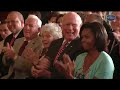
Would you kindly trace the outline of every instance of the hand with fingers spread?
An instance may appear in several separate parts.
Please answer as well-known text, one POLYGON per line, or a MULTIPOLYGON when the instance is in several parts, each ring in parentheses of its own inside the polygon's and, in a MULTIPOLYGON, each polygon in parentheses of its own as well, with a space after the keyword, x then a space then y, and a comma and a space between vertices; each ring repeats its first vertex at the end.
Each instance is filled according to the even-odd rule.
POLYGON ((40 60, 37 66, 38 69, 43 69, 48 70, 50 66, 51 63, 50 62, 47 58, 44 58, 40 60))
POLYGON ((44 59, 40 61, 38 65, 33 66, 31 70, 32 75, 37 78, 39 77, 43 77, 50 78, 51 76, 50 70, 49 72, 48 70, 50 66, 50 63, 48 59, 44 58, 44 59))
POLYGON ((9 45, 9 43, 7 43, 7 47, 6 47, 3 49, 5 57, 8 59, 15 59, 13 58, 17 55, 16 54, 12 46, 9 45))
POLYGON ((32 48, 26 48, 23 53, 23 56, 28 60, 35 65, 38 64, 39 59, 39 55, 32 50, 32 48))
POLYGON ((54 64, 55 68, 59 71, 58 72, 62 73, 67 77, 65 78, 72 79, 73 78, 74 68, 75 70, 75 65, 74 61, 71 61, 70 57, 66 54, 64 54, 63 57, 63 62, 59 61, 56 61, 54 64))
POLYGON ((40 70, 37 69, 33 66, 31 70, 31 72, 33 76, 33 77, 38 78, 42 77, 46 78, 50 78, 51 76, 51 72, 47 70, 43 69, 38 69, 40 70))

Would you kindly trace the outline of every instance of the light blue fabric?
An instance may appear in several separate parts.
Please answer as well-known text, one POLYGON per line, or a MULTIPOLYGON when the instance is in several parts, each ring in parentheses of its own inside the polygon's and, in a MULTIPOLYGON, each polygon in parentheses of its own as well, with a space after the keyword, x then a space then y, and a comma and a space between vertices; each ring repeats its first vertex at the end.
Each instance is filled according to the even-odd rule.
POLYGON ((75 62, 76 64, 76 66, 74 74, 75 78, 80 79, 93 79, 95 77, 99 79, 112 79, 113 78, 114 66, 112 59, 106 52, 102 51, 96 61, 92 64, 87 72, 83 74, 82 71, 83 66, 85 57, 86 57, 88 53, 83 53, 78 56, 77 57, 75 62))

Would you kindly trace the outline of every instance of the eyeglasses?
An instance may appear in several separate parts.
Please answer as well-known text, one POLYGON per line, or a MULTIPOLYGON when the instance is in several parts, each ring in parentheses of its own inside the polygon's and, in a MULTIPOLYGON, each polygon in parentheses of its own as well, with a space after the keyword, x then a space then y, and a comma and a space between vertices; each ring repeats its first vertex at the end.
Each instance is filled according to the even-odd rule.
POLYGON ((116 16, 112 15, 108 15, 107 18, 108 21, 111 21, 116 20, 116 16))

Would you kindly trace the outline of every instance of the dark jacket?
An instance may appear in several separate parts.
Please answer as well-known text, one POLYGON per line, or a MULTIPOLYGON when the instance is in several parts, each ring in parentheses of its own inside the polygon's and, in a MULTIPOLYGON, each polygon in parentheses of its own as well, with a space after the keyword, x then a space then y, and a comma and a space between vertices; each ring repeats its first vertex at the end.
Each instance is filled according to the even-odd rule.
MULTIPOLYGON (((56 40, 52 42, 50 46, 46 55, 46 56, 51 62, 51 68, 50 69, 52 73, 52 78, 55 79, 64 79, 65 78, 62 74, 58 73, 54 66, 53 67, 53 62, 58 52, 60 47, 61 47, 62 44, 64 39, 62 38, 57 40, 56 40)), ((62 60, 63 54, 65 53, 69 55, 71 59, 71 60, 75 60, 78 55, 83 52, 80 41, 80 39, 78 38, 72 41, 71 42, 64 50, 59 57, 58 60, 62 60)))

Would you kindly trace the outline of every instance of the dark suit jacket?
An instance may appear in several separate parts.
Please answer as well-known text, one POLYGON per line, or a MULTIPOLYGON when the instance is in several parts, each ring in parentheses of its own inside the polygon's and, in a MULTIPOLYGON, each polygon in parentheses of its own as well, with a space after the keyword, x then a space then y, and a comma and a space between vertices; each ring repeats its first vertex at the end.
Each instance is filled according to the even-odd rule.
MULTIPOLYGON (((0 71, 2 75, 3 76, 7 74, 9 67, 4 67, 4 64, 3 66, 2 60, 4 53, 1 53, 0 56, 0 63, 1 61, 0 67, 0 71)), ((13 37, 13 34, 11 34, 7 37, 6 38, 4 42, 4 46, 6 46, 7 42, 11 43, 10 42, 13 37)), ((16 38, 17 39, 25 36, 23 34, 23 29, 18 35, 16 38)), ((9 63, 11 64, 12 62, 9 63)), ((12 60, 8 60, 10 61, 12 60)))
POLYGON ((3 39, 0 34, 0 41, 4 40, 3 39))
POLYGON ((110 55, 113 61, 115 69, 113 75, 113 79, 120 79, 120 61, 119 48, 119 44, 117 44, 113 49, 110 55))
MULTIPOLYGON (((13 37, 13 33, 11 34, 5 39, 4 45, 5 47, 8 41, 10 44, 10 42, 13 37)), ((23 29, 18 35, 16 38, 17 39, 25 36, 23 34, 23 29)))
MULTIPOLYGON (((59 72, 58 74, 53 65, 53 62, 58 52, 60 47, 61 47, 62 44, 64 39, 62 38, 57 40, 56 40, 52 42, 50 46, 46 55, 47 58, 51 61, 51 65, 52 65, 50 69, 51 71, 52 72, 53 72, 52 78, 59 79, 64 78, 62 75, 61 76, 59 72)), ((77 56, 81 53, 83 52, 80 41, 80 39, 78 38, 72 41, 71 42, 64 50, 62 54, 59 56, 58 60, 62 60, 63 54, 65 53, 69 55, 71 59, 71 60, 75 60, 76 56, 77 56)))

